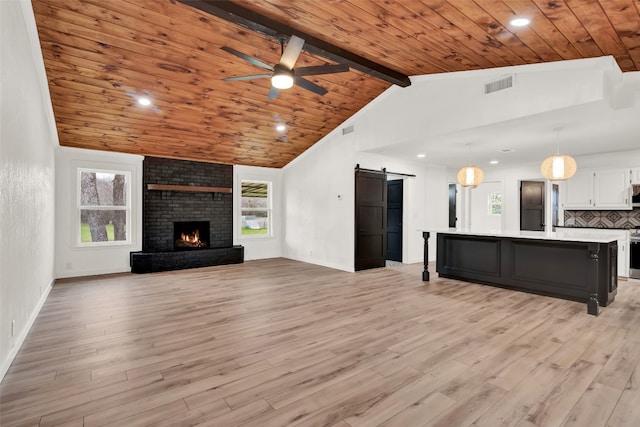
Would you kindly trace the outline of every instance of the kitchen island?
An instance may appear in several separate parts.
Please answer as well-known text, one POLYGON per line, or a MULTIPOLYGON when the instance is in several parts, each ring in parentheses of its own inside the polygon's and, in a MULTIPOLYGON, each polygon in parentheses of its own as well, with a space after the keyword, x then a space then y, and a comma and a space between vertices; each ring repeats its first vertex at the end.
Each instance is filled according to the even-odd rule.
POLYGON ((587 310, 589 314, 598 315, 599 306, 606 306, 614 301, 617 290, 617 240, 606 236, 583 238, 566 236, 562 231, 552 233, 519 231, 511 232, 483 232, 468 230, 445 229, 423 232, 425 268, 423 274, 423 280, 429 281, 428 260, 428 238, 431 232, 437 232, 436 267, 439 277, 456 279, 588 303, 587 310))

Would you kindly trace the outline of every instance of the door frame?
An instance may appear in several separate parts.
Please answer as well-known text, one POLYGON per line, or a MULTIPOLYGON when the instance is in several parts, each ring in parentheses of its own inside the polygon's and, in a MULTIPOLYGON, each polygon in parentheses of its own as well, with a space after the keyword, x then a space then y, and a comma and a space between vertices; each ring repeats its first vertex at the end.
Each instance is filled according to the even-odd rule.
POLYGON ((460 204, 459 195, 460 193, 459 188, 459 184, 451 182, 448 185, 448 224, 449 228, 458 228, 458 222, 460 218, 460 204), (453 204, 454 206, 454 210, 453 214, 455 219, 453 227, 451 224, 451 192, 452 188, 455 189, 454 200, 453 204))
MULTIPOLYGON (((387 189, 389 185, 389 182, 396 181, 400 181, 402 188, 402 200, 401 207, 402 215, 400 221, 401 221, 400 228, 401 248, 400 246, 401 260, 398 262, 405 262, 406 256, 406 238, 405 233, 406 231, 405 226, 406 220, 405 215, 406 211, 405 194, 405 190, 406 180, 402 177, 399 178, 392 175, 387 175, 387 189)), ((389 197, 387 193, 387 213, 386 215, 388 224, 389 197)), ((389 231, 387 226, 387 246, 388 244, 388 237, 389 231)), ((389 255, 387 250, 386 258, 389 260, 389 255)))

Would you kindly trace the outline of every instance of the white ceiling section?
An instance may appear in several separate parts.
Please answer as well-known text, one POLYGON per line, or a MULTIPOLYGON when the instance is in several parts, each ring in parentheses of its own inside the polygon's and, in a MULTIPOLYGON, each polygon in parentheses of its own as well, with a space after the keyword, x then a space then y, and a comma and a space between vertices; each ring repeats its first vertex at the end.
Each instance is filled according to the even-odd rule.
POLYGON ((358 128, 357 137, 359 150, 415 161, 418 153, 426 154, 423 162, 458 168, 469 162, 488 168, 490 160, 499 160, 499 167, 540 161, 555 152, 558 140, 561 152, 576 156, 640 149, 640 72, 622 73, 612 56, 493 69, 411 77, 412 86, 406 88, 392 87, 366 107, 367 114, 358 114, 346 122, 358 128), (514 76, 513 87, 488 94, 483 93, 486 84, 509 75, 514 76), (514 150, 505 154, 501 149, 514 150))

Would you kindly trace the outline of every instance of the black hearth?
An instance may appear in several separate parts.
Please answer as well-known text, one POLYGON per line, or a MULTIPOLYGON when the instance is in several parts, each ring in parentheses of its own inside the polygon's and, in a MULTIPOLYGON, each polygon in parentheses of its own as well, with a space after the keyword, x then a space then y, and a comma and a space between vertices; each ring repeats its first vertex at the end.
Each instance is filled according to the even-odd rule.
POLYGON ((209 241, 210 225, 209 221, 180 221, 173 223, 174 229, 173 237, 174 245, 174 250, 188 250, 208 248, 209 246, 209 241))

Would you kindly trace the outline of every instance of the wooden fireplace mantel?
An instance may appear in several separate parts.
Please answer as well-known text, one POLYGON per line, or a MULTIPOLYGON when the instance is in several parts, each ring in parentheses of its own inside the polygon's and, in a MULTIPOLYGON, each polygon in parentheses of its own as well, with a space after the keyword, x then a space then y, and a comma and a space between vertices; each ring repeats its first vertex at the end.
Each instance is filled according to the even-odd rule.
POLYGON ((232 193, 232 188, 226 187, 220 187, 198 186, 177 185, 163 184, 148 184, 147 186, 148 190, 154 190, 177 191, 197 192, 214 193, 232 193))

